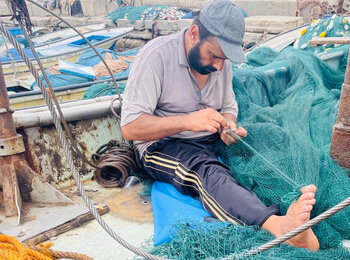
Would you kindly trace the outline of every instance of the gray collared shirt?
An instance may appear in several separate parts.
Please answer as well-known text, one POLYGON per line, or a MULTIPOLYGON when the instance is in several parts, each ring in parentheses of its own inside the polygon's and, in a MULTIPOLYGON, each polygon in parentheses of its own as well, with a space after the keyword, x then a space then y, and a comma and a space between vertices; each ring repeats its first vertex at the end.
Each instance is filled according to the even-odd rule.
MULTIPOLYGON (((151 41, 142 48, 131 65, 130 74, 123 97, 123 103, 121 117, 121 127, 135 120, 143 114, 147 114, 161 117, 183 115, 207 108, 212 108, 222 113, 230 113, 237 116, 238 110, 232 86, 232 71, 230 62, 225 60, 223 70, 210 73, 206 93, 202 96, 201 91, 192 74, 187 59, 184 43, 184 36, 186 29, 174 34, 157 38, 151 41)), ((174 135, 171 137, 188 138, 201 137, 212 133, 206 131, 200 132, 185 131, 174 135)), ((157 141, 142 141, 134 140, 141 157, 147 147, 157 141)))

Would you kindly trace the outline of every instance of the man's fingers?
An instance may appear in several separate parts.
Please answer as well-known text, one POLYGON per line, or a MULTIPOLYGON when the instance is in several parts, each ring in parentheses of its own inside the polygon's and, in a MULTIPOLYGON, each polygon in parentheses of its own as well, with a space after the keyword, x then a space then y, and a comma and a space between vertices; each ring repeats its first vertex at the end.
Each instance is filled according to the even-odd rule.
POLYGON ((222 141, 227 144, 227 140, 225 131, 223 131, 220 135, 222 141))
POLYGON ((221 140, 227 145, 229 145, 233 143, 234 142, 236 141, 232 140, 233 139, 229 136, 227 134, 224 130, 221 134, 221 140))
POLYGON ((230 142, 234 142, 238 141, 235 137, 233 133, 231 131, 227 130, 226 131, 226 135, 228 139, 230 142))
POLYGON ((229 121, 227 124, 227 125, 231 130, 235 132, 237 130, 236 123, 232 122, 234 121, 229 121))
POLYGON ((217 131, 220 131, 222 128, 220 124, 221 123, 215 122, 217 121, 212 121, 211 124, 211 126, 217 129, 217 131))
POLYGON ((209 125, 207 128, 207 132, 208 131, 212 133, 217 133, 218 132, 217 128, 214 127, 209 125))
POLYGON ((243 137, 243 138, 247 136, 247 132, 243 127, 239 127, 235 132, 238 136, 243 137))
POLYGON ((222 129, 227 125, 227 121, 225 117, 222 116, 219 112, 215 111, 215 114, 213 118, 212 119, 218 123, 220 124, 220 128, 222 129))

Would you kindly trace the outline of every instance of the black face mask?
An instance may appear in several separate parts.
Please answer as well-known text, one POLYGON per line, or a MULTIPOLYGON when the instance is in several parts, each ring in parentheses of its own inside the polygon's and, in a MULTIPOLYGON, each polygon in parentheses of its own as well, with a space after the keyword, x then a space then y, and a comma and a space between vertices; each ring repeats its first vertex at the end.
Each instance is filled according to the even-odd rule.
POLYGON ((206 75, 217 70, 217 69, 210 65, 204 66, 203 66, 201 62, 200 49, 201 45, 201 41, 200 41, 190 50, 188 56, 190 67, 197 71, 198 73, 202 75, 206 75))

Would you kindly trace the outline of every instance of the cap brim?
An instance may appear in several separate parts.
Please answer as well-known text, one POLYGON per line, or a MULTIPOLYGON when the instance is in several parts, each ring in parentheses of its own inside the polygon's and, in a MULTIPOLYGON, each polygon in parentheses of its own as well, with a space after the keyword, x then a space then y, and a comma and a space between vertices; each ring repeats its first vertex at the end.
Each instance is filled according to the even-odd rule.
POLYGON ((222 50, 227 58, 231 61, 237 63, 243 63, 247 62, 247 60, 244 54, 242 46, 237 44, 230 43, 223 40, 218 37, 217 38, 218 42, 222 50))

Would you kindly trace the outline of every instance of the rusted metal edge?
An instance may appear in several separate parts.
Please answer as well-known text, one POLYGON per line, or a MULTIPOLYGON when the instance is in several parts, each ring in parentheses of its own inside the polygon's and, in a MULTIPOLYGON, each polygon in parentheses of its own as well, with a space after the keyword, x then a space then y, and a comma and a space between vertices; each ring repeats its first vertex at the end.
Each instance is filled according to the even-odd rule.
MULTIPOLYGON (((350 55, 348 55, 347 64, 345 75, 344 82, 342 86, 340 99, 336 124, 334 125, 333 130, 330 149, 330 153, 332 158, 337 160, 340 166, 350 169, 350 55)), ((350 44, 350 37, 349 42, 350 44)))
POLYGON ((13 155, 25 152, 25 148, 23 140, 22 135, 18 134, 17 135, 9 138, 6 138, 0 139, 0 156, 6 156, 13 155))
POLYGON ((342 126, 337 124, 335 125, 334 126, 334 130, 337 130, 341 132, 345 132, 349 134, 350 134, 350 126, 342 126))

